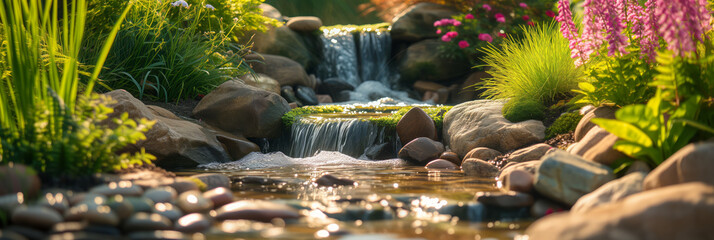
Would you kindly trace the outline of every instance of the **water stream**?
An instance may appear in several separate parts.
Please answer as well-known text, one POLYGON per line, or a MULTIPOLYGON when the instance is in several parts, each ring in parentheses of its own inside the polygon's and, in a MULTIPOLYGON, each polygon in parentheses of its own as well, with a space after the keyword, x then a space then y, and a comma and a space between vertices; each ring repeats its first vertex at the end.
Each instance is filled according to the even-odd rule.
POLYGON ((392 85, 390 80, 392 73, 388 64, 391 52, 391 38, 389 32, 377 29, 365 29, 359 32, 355 32, 355 28, 334 28, 324 30, 321 39, 323 46, 323 51, 324 57, 323 61, 318 67, 318 76, 322 79, 327 79, 337 77, 351 84, 356 88, 362 83, 366 81, 377 81, 388 87, 392 85))

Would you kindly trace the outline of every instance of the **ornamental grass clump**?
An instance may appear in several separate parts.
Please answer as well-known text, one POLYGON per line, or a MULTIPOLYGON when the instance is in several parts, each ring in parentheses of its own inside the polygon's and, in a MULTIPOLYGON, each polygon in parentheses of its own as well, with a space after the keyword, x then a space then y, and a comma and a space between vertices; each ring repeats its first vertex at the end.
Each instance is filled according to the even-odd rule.
POLYGON ((482 60, 491 68, 487 72, 494 77, 484 81, 478 88, 484 89, 482 96, 491 99, 512 99, 516 101, 520 99, 527 99, 536 101, 543 105, 548 105, 570 96, 583 76, 582 70, 574 66, 570 57, 570 51, 567 40, 561 37, 555 24, 549 23, 547 24, 540 24, 534 27, 524 27, 523 39, 519 40, 511 38, 506 39, 500 48, 492 45, 485 49, 486 56, 482 60))

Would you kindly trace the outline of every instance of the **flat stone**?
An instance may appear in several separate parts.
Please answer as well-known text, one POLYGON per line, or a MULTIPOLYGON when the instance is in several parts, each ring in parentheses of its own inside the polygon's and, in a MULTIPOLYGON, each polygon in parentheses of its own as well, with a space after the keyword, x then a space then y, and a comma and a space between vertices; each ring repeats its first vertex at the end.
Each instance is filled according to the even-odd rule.
POLYGON ((499 179, 503 182, 503 186, 505 190, 526 193, 531 193, 534 188, 534 174, 527 171, 522 170, 518 169, 513 170, 499 176, 499 179))
POLYGON ((435 141, 425 137, 420 137, 411 141, 402 147, 398 154, 399 158, 415 162, 421 164, 425 164, 429 161, 438 158, 444 151, 444 147, 442 143, 435 141))
POLYGON ((459 166, 450 161, 443 159, 437 159, 429 162, 425 167, 426 168, 432 170, 437 170, 441 169, 446 170, 458 170, 459 166))
POLYGON ((443 152, 439 158, 439 159, 443 159, 451 162, 459 166, 461 165, 462 161, 456 153, 447 151, 448 152, 443 152))
POLYGON ((152 213, 158 214, 163 216, 174 222, 184 215, 182 211, 176 206, 170 203, 156 203, 153 209, 152 208, 152 213))
POLYGON ((62 214, 68 209, 70 205, 68 199, 64 194, 60 193, 55 194, 49 193, 48 193, 39 198, 36 204, 37 205, 48 207, 55 210, 59 213, 62 214))
POLYGON ((63 217, 56 211, 50 208, 42 206, 22 206, 17 208, 12 212, 11 217, 13 224, 36 228, 41 229, 50 229, 53 225, 63 221, 63 217))
POLYGON ((328 78, 321 83, 318 87, 318 93, 324 94, 328 94, 334 100, 339 102, 340 92, 345 91, 354 91, 355 87, 341 79, 337 78, 328 78))
POLYGON ((574 132, 574 138, 576 142, 581 141, 585 136, 592 128, 598 126, 590 121, 593 119, 598 118, 615 119, 615 113, 618 108, 610 107, 605 107, 599 107, 592 110, 586 112, 581 119, 576 128, 574 132))
POLYGON ((92 225, 85 222, 63 222, 55 225, 50 232, 50 234, 58 234, 76 232, 81 232, 97 234, 114 238, 118 237, 122 234, 117 228, 112 226, 92 225))
POLYGON ((421 137, 425 137, 437 141, 437 135, 436 128, 434 122, 428 114, 418 107, 414 107, 409 110, 400 120, 397 124, 396 127, 397 134, 402 144, 405 145, 415 139, 421 137))
POLYGON ((147 198, 139 197, 124 197, 124 201, 130 203, 134 212, 151 212, 154 205, 154 202, 147 198))
POLYGON ((197 213, 193 213, 182 217, 176 222, 174 229, 181 232, 191 233, 198 232, 203 232, 207 230, 211 227, 211 221, 206 217, 202 214, 197 213))
POLYGON ((70 232, 66 233, 49 235, 46 239, 63 239, 82 240, 86 240, 107 239, 118 239, 118 236, 102 234, 89 232, 70 232))
POLYGON ((128 234, 128 238, 132 240, 159 240, 157 239, 164 240, 184 240, 193 239, 180 232, 176 231, 164 230, 158 230, 156 231, 139 231, 128 234))
POLYGON ((316 94, 312 88, 304 86, 297 86, 295 92, 296 96, 300 101, 306 105, 318 105, 319 101, 316 95, 316 94))
POLYGON ((218 173, 207 173, 205 174, 201 174, 195 175, 191 177, 197 179, 206 184, 206 190, 208 190, 221 187, 226 188, 230 188, 231 186, 231 181, 226 175, 218 173))
POLYGON ((128 232, 143 231, 164 230, 168 230, 172 229, 172 225, 170 220, 162 215, 140 212, 133 215, 128 219, 124 222, 123 227, 124 231, 128 232))
POLYGON ((143 197, 151 200, 155 203, 171 202, 173 199, 177 197, 177 193, 175 189, 172 188, 167 186, 163 186, 165 187, 158 187, 149 189, 144 192, 143 197))
POLYGON ((114 212, 120 219, 120 220, 124 220, 128 218, 135 213, 134 207, 129 201, 125 201, 123 197, 121 195, 117 195, 110 199, 106 202, 106 205, 110 207, 113 213, 114 212))
POLYGON ((544 155, 551 149, 554 149, 550 145, 542 143, 536 144, 516 151, 510 154, 507 159, 510 162, 523 162, 535 160, 538 160, 544 155))
POLYGON ((469 158, 464 161, 461 166, 462 170, 466 175, 477 176, 483 178, 493 178, 497 176, 499 171, 498 167, 495 166, 487 162, 480 159, 473 158, 469 158))
POLYGON ((213 209, 213 202, 210 200, 205 198, 201 192, 197 191, 188 191, 188 192, 181 193, 177 199, 176 204, 184 213, 203 213, 209 211, 213 209))
POLYGON ((315 180, 315 182, 318 186, 353 186, 355 185, 355 181, 348 179, 342 178, 338 178, 334 176, 329 174, 326 174, 315 180))
POLYGON ((570 205, 574 204, 578 199, 584 195, 593 191, 604 184, 614 179, 614 176, 610 168, 601 164, 589 161, 575 155, 570 154, 562 150, 556 150, 543 157, 542 162, 536 173, 534 187, 541 194, 570 205))
POLYGON ((714 175, 712 175, 711 170, 714 169, 714 161, 711 160, 714 155, 714 142, 706 142, 704 143, 690 144, 684 147, 675 153, 652 171, 644 180, 644 190, 649 190, 657 188, 691 182, 702 182, 710 185, 714 185, 714 175))
POLYGON ((82 203, 91 203, 99 205, 104 204, 106 204, 107 200, 106 196, 102 194, 94 193, 77 193, 79 194, 74 194, 69 200, 71 206, 75 206, 82 203))
POLYGON ((583 213, 589 210, 597 207, 615 202, 642 191, 644 181, 646 174, 640 172, 636 172, 609 182, 592 192, 583 196, 575 203, 571 209, 572 212, 577 213, 583 213))
POLYGON ((84 203, 82 203, 71 208, 65 213, 64 217, 66 221, 85 221, 89 223, 100 225, 113 226, 117 226, 119 222, 119 217, 113 212, 109 206, 84 203))
POLYGON ((510 208, 517 207, 529 207, 535 202, 532 196, 528 194, 509 191, 511 192, 480 192, 476 194, 476 199, 477 201, 487 205, 492 205, 502 207, 506 207, 510 208))
POLYGON ((636 160, 638 161, 634 161, 629 167, 626 173, 626 175, 628 175, 632 173, 639 172, 646 174, 650 173, 651 169, 652 170, 650 166, 646 163, 643 161, 642 161, 636 160))
POLYGON ((434 22, 441 19, 448 18, 459 13, 457 9, 450 7, 433 3, 418 3, 408 8, 397 15, 393 21, 392 30, 391 32, 393 40, 413 42, 426 38, 437 38, 436 29, 433 25, 434 22))
POLYGON ((1 230, 4 232, 4 231, 16 233, 26 238, 26 239, 37 240, 44 239, 47 237, 45 232, 37 229, 24 226, 16 225, 11 225, 1 230))
POLYGON ((307 32, 318 31, 322 26, 322 22, 320 18, 312 16, 299 16, 295 17, 291 17, 289 21, 285 24, 292 30, 297 31, 307 32))
POLYGON ((165 186, 169 186, 175 189, 178 194, 189 191, 198 191, 199 189, 198 185, 193 181, 189 180, 185 178, 176 178, 175 181, 165 186))
POLYGON ((21 164, 11 163, 7 165, 3 165, 8 161, 5 161, 0 167, 0 195, 14 194, 21 191, 25 196, 34 197, 39 192, 41 184, 40 180, 35 170, 25 165, 21 164))
POLYGON ((526 231, 526 235, 535 240, 544 239, 579 239, 583 240, 608 239, 646 239, 650 240, 679 239, 714 239, 714 234, 711 230, 711 224, 714 220, 714 187, 701 183, 693 182, 664 187, 646 191, 632 195, 614 203, 601 206, 582 213, 570 212, 558 213, 541 219, 530 225, 526 231))
POLYGON ((9 212, 25 203, 25 198, 23 192, 19 192, 17 193, 0 196, 0 211, 9 212))
POLYGON ((13 231, 10 231, 6 229, 3 231, 4 230, 0 230, 0 239, 7 240, 25 240, 28 239, 24 236, 20 234, 13 231))
POLYGON ((465 155, 463 159, 474 158, 481 159, 486 161, 494 159, 499 156, 504 155, 500 152, 486 147, 478 147, 471 150, 465 155))
POLYGON ((297 211, 293 208, 288 206, 260 200, 242 200, 225 205, 217 210, 217 214, 215 218, 220 221, 232 219, 244 219, 265 222, 270 222, 273 218, 290 219, 296 219, 300 217, 297 211))
POLYGON ((577 154, 587 160, 607 165, 612 165, 617 160, 626 157, 624 154, 612 148, 619 138, 603 129, 598 126, 595 126, 584 136, 582 140, 575 144, 575 146, 571 149, 571 153, 577 154))
POLYGON ((222 206, 231 202, 233 202, 233 193, 230 189, 222 187, 218 187, 220 188, 215 188, 207 191, 203 193, 203 197, 212 201, 214 206, 214 207, 218 207, 222 206))
POLYGON ((130 181, 120 181, 118 182, 113 182, 95 187, 90 190, 89 193, 101 194, 105 196, 121 195, 126 196, 140 196, 143 194, 143 190, 140 186, 135 185, 130 181))

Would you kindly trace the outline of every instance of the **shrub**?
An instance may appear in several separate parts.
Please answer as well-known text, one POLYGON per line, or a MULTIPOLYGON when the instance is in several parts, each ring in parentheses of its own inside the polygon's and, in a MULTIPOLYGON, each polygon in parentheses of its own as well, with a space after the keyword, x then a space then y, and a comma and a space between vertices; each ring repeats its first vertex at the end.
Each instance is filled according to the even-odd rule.
POLYGON ((502 113, 505 118, 510 121, 514 123, 532 119, 537 120, 543 120, 545 116, 545 111, 546 107, 538 101, 529 99, 513 99, 505 103, 502 109, 502 113))
POLYGON ((518 40, 511 38, 506 39, 500 49, 493 45, 484 50, 487 55, 482 59, 490 68, 487 72, 494 77, 485 80, 478 88, 484 89, 483 96, 492 99, 531 99, 546 105, 568 97, 572 94, 572 89, 576 88, 583 75, 582 70, 573 65, 570 56, 570 51, 567 40, 561 37, 553 22, 532 27, 524 27, 524 36, 522 40, 518 40))
POLYGON ((574 131, 579 123, 583 116, 576 112, 568 112, 570 113, 565 113, 558 117, 553 124, 546 129, 546 135, 545 139, 549 139, 561 134, 565 134, 574 131))
POLYGON ((137 123, 126 116, 113 120, 116 127, 110 128, 99 124, 111 110, 103 105, 106 100, 93 94, 92 90, 121 22, 129 9, 130 5, 123 11, 114 27, 109 31, 106 42, 96 46, 100 49, 94 69, 90 69, 89 78, 86 86, 81 86, 79 79, 80 72, 78 59, 86 16, 86 1, 63 2, 72 6, 65 15, 74 17, 62 19, 62 25, 57 14, 58 6, 47 0, 45 6, 41 6, 40 1, 20 1, 2 0, 0 4, 0 17, 3 31, 2 66, 3 74, 0 79, 0 162, 18 162, 32 166, 37 170, 53 174, 74 175, 110 170, 150 161, 154 157, 141 151, 134 155, 126 154, 116 155, 115 151, 144 137, 143 133, 153 124, 143 119, 137 123), (80 86, 86 92, 78 98, 80 86))

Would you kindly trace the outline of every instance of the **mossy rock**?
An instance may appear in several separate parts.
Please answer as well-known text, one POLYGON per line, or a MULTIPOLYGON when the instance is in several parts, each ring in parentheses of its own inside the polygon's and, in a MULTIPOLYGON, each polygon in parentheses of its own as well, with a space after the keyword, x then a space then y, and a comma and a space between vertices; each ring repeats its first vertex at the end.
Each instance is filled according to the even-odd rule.
POLYGON ((534 100, 517 99, 513 99, 504 104, 502 111, 503 116, 508 120, 514 123, 533 119, 534 120, 543 120, 545 116, 545 111, 546 107, 538 101, 534 100))
POLYGON ((575 130, 579 122, 583 116, 576 112, 571 112, 569 113, 565 113, 558 117, 552 125, 546 129, 546 139, 549 139, 561 134, 564 134, 575 130))
MULTIPOLYGON (((295 121, 297 117, 304 115, 326 113, 343 113, 348 114, 356 112, 365 112, 392 113, 382 117, 371 117, 364 120, 374 123, 378 126, 387 128, 394 129, 399 121, 413 106, 391 106, 375 107, 353 106, 324 105, 322 106, 309 106, 293 109, 284 115, 282 118, 284 126, 289 128, 295 121)), ((427 107, 421 107, 434 121, 436 127, 439 129, 443 126, 443 119, 445 115, 453 106, 429 106, 427 107)))

